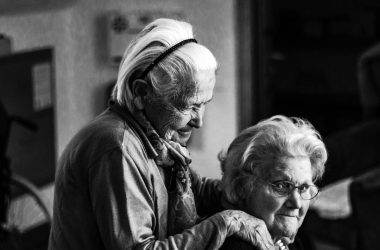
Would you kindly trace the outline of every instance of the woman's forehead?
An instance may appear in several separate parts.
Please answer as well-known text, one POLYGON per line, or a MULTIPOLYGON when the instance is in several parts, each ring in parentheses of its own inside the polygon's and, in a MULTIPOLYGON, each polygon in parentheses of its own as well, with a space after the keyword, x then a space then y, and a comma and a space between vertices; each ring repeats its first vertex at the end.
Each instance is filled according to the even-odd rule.
POLYGON ((199 71, 199 72, 195 74, 195 79, 190 84, 194 87, 189 89, 193 89, 193 93, 188 93, 188 97, 187 99, 189 103, 203 103, 208 102, 212 99, 214 86, 215 84, 215 74, 210 71, 199 71))
POLYGON ((207 103, 212 100, 213 94, 213 88, 199 88, 201 89, 196 89, 194 94, 186 100, 190 104, 202 104, 207 103))
POLYGON ((291 180, 303 182, 304 181, 312 181, 312 168, 309 157, 290 157, 292 158, 287 158, 282 161, 278 164, 274 165, 268 169, 268 176, 271 178, 276 178, 280 177, 291 180))

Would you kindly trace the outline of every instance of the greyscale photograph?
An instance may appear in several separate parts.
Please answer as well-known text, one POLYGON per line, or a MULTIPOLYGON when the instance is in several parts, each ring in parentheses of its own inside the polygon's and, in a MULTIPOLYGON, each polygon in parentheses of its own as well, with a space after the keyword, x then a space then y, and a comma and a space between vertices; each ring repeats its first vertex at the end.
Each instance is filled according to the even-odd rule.
POLYGON ((379 250, 380 214, 380 1, 372 0, 115 0, 0 0, 0 250, 334 250, 379 250))

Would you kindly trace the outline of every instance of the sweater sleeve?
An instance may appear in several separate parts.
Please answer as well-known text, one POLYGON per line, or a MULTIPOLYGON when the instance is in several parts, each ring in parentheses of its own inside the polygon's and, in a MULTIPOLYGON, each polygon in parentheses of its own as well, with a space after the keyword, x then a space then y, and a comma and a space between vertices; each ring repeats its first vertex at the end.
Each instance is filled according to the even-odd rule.
POLYGON ((155 197, 151 181, 149 177, 138 166, 141 162, 120 150, 113 150, 102 157, 90 168, 89 175, 89 187, 90 197, 101 239, 106 248, 115 250, 124 249, 218 249, 223 243, 227 235, 227 230, 226 223, 221 215, 216 214, 204 220, 200 223, 180 234, 161 239, 157 239, 157 226, 156 200, 163 197, 155 197))
POLYGON ((222 203, 222 194, 221 181, 217 179, 212 179, 201 177, 191 168, 192 180, 192 187, 197 205, 197 210, 199 215, 205 217, 203 216, 208 216, 215 213, 223 210, 222 203))

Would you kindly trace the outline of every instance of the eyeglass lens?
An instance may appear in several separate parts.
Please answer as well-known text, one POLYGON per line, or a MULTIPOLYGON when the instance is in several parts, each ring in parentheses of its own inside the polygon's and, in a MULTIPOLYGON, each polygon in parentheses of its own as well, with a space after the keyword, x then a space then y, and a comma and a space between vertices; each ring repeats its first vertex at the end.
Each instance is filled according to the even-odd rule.
POLYGON ((286 196, 291 194, 296 187, 301 197, 302 198, 308 200, 313 199, 317 195, 319 191, 317 187, 313 185, 304 184, 297 186, 293 183, 288 181, 276 181, 278 182, 270 183, 273 191, 274 191, 274 193, 280 196, 286 196))

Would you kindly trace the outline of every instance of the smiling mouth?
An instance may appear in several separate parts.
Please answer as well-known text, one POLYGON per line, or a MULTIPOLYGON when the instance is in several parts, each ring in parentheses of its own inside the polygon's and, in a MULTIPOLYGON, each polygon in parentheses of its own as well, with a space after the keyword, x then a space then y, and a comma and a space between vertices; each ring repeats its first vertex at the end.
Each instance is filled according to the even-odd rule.
POLYGON ((183 138, 189 138, 191 135, 191 131, 178 131, 178 135, 183 138))
POLYGON ((191 133, 193 131, 190 129, 185 129, 181 130, 177 130, 178 133, 182 135, 187 135, 191 133))
POLYGON ((288 217, 293 217, 298 218, 298 216, 297 215, 283 214, 278 214, 279 216, 288 217))

